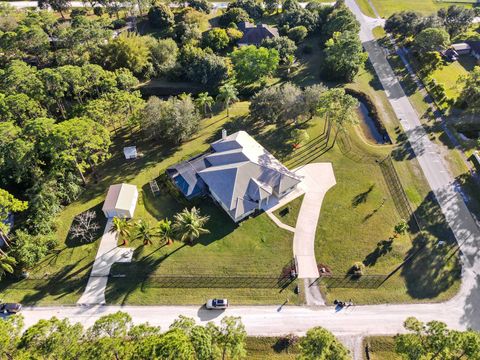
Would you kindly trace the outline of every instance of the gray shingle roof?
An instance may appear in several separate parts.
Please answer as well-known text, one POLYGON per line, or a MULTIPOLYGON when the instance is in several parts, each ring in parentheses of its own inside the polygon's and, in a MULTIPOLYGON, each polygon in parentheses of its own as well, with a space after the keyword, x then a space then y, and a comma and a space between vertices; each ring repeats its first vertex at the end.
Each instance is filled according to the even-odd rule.
POLYGON ((259 24, 255 25, 248 22, 240 22, 238 25, 239 30, 243 32, 243 37, 238 41, 239 45, 243 44, 250 45, 260 45, 264 39, 271 38, 280 36, 276 28, 268 26, 269 25, 259 24))
POLYGON ((280 193, 294 186, 300 182, 300 178, 288 169, 244 131, 240 131, 211 144, 214 153, 207 155, 204 160, 211 166, 198 172, 198 174, 229 211, 234 218, 238 218, 243 214, 249 212, 258 206, 257 201, 266 198, 274 192, 280 193))

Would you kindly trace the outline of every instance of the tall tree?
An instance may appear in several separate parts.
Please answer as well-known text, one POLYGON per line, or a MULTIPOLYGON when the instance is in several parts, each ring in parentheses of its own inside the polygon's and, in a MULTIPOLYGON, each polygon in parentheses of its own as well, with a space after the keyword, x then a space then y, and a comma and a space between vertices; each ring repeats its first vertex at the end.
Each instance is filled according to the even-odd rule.
MULTIPOLYGON (((480 67, 476 66, 464 79, 464 86, 458 101, 471 112, 475 113, 480 110, 480 67)), ((476 121, 478 121, 478 117, 476 117, 476 121)))
POLYGON ((150 50, 147 38, 131 33, 126 34, 122 34, 114 39, 104 46, 101 56, 98 60, 107 67, 112 70, 122 68, 126 68, 130 70, 135 74, 141 74, 149 64, 150 54, 150 50))
POLYGON ((71 3, 70 0, 38 0, 38 7, 41 9, 47 9, 50 7, 55 11, 59 12, 62 18, 65 19, 64 12, 65 12, 71 7, 71 3))
POLYGON ((68 319, 59 320, 55 317, 48 320, 43 319, 34 325, 28 328, 22 336, 20 342, 20 349, 26 349, 31 354, 36 354, 42 358, 71 360, 76 359, 80 349, 79 343, 80 339, 83 334, 83 328, 80 323, 70 324, 68 319))
POLYGON ((87 168, 91 168, 93 170, 96 165, 106 160, 109 156, 110 137, 108 131, 101 125, 88 118, 73 118, 56 125, 52 141, 53 148, 55 149, 54 162, 59 170, 62 171, 66 168, 76 168, 84 184, 86 183, 84 173, 87 168))
POLYGON ((344 130, 346 125, 354 123, 358 120, 357 119, 355 110, 358 106, 358 101, 350 95, 346 94, 344 88, 334 88, 323 93, 320 99, 319 114, 325 117, 327 122, 332 122, 336 125, 336 130, 332 147, 335 143, 339 132, 344 130))
POLYGON ((185 209, 181 212, 174 215, 174 222, 173 227, 174 231, 178 234, 180 240, 184 242, 192 242, 203 234, 208 234, 209 230, 205 229, 204 226, 209 221, 209 216, 201 216, 199 209, 193 206, 191 210, 185 209))
POLYGON ((16 259, 6 254, 0 248, 0 281, 7 273, 12 274, 14 271, 14 266, 17 264, 16 259))
POLYGON ((8 218, 12 213, 24 211, 28 208, 28 202, 20 200, 16 198, 6 190, 0 188, 0 237, 9 247, 9 239, 8 234, 10 229, 7 222, 8 218))
POLYGON ((396 352, 402 355, 406 359, 412 360, 421 359, 443 359, 447 360, 470 359, 477 359, 480 352, 480 333, 471 330, 463 332, 448 329, 445 323, 437 321, 431 321, 426 324, 410 316, 404 323, 404 328, 410 332, 395 336, 395 344, 396 352))
POLYGON ((3 319, 0 323, 0 358, 15 359, 15 356, 22 331, 24 324, 24 317, 20 314, 16 316, 10 316, 3 319))
POLYGON ((257 48, 257 47, 253 45, 244 46, 235 50, 231 53, 231 57, 235 72, 238 81, 244 84, 250 84, 262 79, 267 76, 272 75, 277 69, 280 59, 279 52, 275 49, 269 49, 262 47, 257 48))
POLYGON ((222 360, 241 358, 246 355, 245 343, 247 335, 245 328, 241 321, 241 317, 226 316, 221 321, 219 327, 216 327, 216 333, 214 337, 221 351, 222 356, 222 360))
POLYGON ((177 61, 179 53, 178 47, 174 40, 170 38, 165 39, 160 39, 155 41, 150 44, 150 48, 151 60, 155 76, 167 76, 172 73, 177 65, 177 61))
POLYGON ((401 11, 403 12, 393 14, 386 20, 385 25, 385 31, 399 37, 404 38, 415 35, 417 31, 417 28, 421 20, 421 15, 415 12, 411 11, 401 11))
POLYGON ((212 96, 210 96, 208 92, 201 92, 203 93, 199 93, 197 98, 195 102, 199 108, 200 107, 204 116, 207 114, 207 110, 211 113, 211 108, 214 103, 214 100, 212 96))
POLYGON ((439 51, 446 49, 450 44, 450 37, 448 33, 444 29, 438 28, 429 28, 422 30, 419 34, 415 36, 414 42, 414 46, 416 50, 420 52, 421 56, 424 52, 439 51))
POLYGON ((234 102, 238 100, 237 94, 238 96, 238 92, 234 85, 230 83, 226 83, 219 88, 219 92, 217 96, 217 99, 223 102, 225 107, 227 111, 227 117, 231 116, 230 115, 229 111, 230 105, 233 101, 234 102))
POLYGON ((315 328, 308 330, 305 337, 299 343, 300 354, 299 359, 304 360, 315 360, 319 359, 332 360, 346 360, 350 359, 349 352, 335 337, 332 333, 325 329, 320 327, 315 327, 315 328))
POLYGON ((348 31, 341 33, 334 33, 333 37, 326 42, 325 55, 321 67, 322 75, 331 79, 342 79, 348 81, 352 81, 365 61, 367 60, 368 56, 363 50, 362 44, 357 34, 353 32, 348 31))
POLYGON ((458 35, 466 31, 473 22, 475 15, 475 10, 467 8, 463 6, 456 5, 452 5, 447 8, 442 8, 438 11, 438 15, 443 21, 444 25, 448 32, 451 37, 458 35))

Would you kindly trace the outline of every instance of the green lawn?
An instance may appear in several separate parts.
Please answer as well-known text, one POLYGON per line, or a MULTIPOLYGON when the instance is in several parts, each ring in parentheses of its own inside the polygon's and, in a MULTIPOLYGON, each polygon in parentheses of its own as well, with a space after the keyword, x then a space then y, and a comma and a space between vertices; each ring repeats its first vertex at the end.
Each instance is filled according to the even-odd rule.
MULTIPOLYGON (((401 360, 402 358, 401 356, 395 353, 395 345, 393 337, 381 336, 372 336, 364 339, 364 349, 368 344, 369 352, 369 360, 401 360)), ((364 359, 367 359, 366 354, 364 354, 364 359)))
POLYGON ((283 223, 292 227, 295 227, 298 214, 304 197, 303 195, 299 197, 273 212, 275 216, 276 215, 278 219, 280 219, 283 223))
POLYGON ((456 100, 460 94, 462 90, 461 77, 465 77, 474 67, 476 65, 475 60, 472 56, 466 55, 460 57, 459 61, 452 62, 448 63, 444 66, 434 71, 431 77, 439 84, 443 84, 445 87, 446 96, 451 99, 456 100))
POLYGON ((376 15, 370 4, 369 0, 356 0, 357 3, 363 13, 368 16, 374 18, 376 17, 376 15))
MULTIPOLYGON (((442 7, 447 7, 453 4, 457 5, 460 3, 457 1, 446 1, 424 0, 371 0, 371 1, 380 15, 382 17, 386 18, 396 12, 411 10, 419 12, 426 15, 432 14, 442 7)), ((463 5, 471 7, 473 2, 465 2, 463 5)))
POLYGON ((246 342, 247 358, 253 360, 291 360, 295 359, 298 354, 298 349, 293 345, 287 352, 281 338, 273 337, 248 337, 246 342))
MULTIPOLYGON (((47 280, 38 280, 32 289, 32 280, 22 281, 12 286, 1 288, 4 299, 30 304, 75 303, 85 286, 84 277, 89 273, 99 243, 78 244, 67 237, 74 216, 89 209, 100 209, 109 184, 126 182, 137 185, 141 193, 134 218, 152 222, 170 216, 184 207, 166 192, 153 197, 147 184, 159 176, 168 166, 207 149, 211 141, 218 139, 222 128, 231 133, 244 128, 280 160, 291 168, 316 161, 333 163, 337 185, 328 192, 324 200, 317 232, 316 251, 317 261, 330 267, 334 274, 343 276, 355 261, 367 261, 366 274, 386 274, 393 270, 405 257, 419 247, 418 240, 403 235, 389 242, 393 229, 399 218, 376 161, 395 151, 395 164, 412 205, 430 221, 437 237, 446 235, 434 203, 428 197, 428 187, 415 159, 408 156, 406 145, 387 99, 368 65, 348 87, 367 93, 377 105, 380 116, 395 144, 378 146, 364 140, 358 127, 350 127, 347 137, 341 136, 332 148, 333 138, 326 142, 325 122, 317 117, 299 126, 308 130, 310 142, 294 152, 289 144, 291 126, 280 128, 271 125, 264 127, 253 124, 246 117, 249 103, 241 102, 232 106, 230 119, 223 112, 204 120, 196 137, 177 148, 168 148, 159 143, 134 141, 143 156, 134 161, 125 162, 122 151, 124 144, 132 144, 131 133, 119 134, 112 149, 113 157, 98 169, 99 183, 91 182, 78 200, 64 209, 58 218, 57 236, 61 245, 56 253, 49 256, 30 273, 37 277, 48 276, 47 280)), ((287 297, 294 304, 303 300, 293 292, 294 282, 281 292, 277 287, 253 289, 248 286, 207 288, 186 286, 184 280, 164 278, 173 275, 197 275, 200 279, 212 275, 251 278, 255 275, 279 276, 283 268, 292 258, 292 234, 280 229, 264 214, 243 222, 238 227, 217 207, 207 201, 200 201, 201 211, 211 216, 208 226, 210 233, 191 246, 178 243, 169 246, 129 244, 135 248, 133 264, 115 264, 113 274, 123 276, 110 279, 107 291, 107 302, 121 304, 201 304, 208 297, 227 296, 233 304, 250 304, 283 303, 287 297)), ((381 288, 372 290, 348 289, 323 289, 329 301, 333 297, 353 299, 357 303, 435 301, 450 297, 458 287, 456 255, 447 267, 442 263, 443 255, 432 249, 390 278, 381 288), (430 285, 431 280, 442 280, 432 289, 430 285)), ((303 86, 318 81, 318 61, 321 56, 318 46, 314 53, 300 58, 301 65, 292 79, 303 86)), ((294 225, 294 213, 301 203, 299 198, 292 206, 292 216, 286 222, 294 225)))

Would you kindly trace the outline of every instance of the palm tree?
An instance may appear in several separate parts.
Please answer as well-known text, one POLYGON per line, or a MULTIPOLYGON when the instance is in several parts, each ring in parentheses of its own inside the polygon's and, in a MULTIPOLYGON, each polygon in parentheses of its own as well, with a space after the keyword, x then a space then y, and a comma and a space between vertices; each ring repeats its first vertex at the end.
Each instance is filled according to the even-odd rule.
POLYGON ((214 100, 212 96, 210 96, 208 92, 203 92, 199 94, 195 102, 202 110, 204 115, 206 115, 208 109, 210 113, 210 117, 211 115, 212 117, 211 108, 214 103, 214 100))
POLYGON ((136 234, 135 239, 139 239, 142 240, 144 245, 148 245, 153 243, 152 242, 153 237, 157 236, 157 233, 155 228, 151 227, 151 225, 145 221, 143 220, 139 220, 139 221, 135 223, 136 234))
POLYGON ((288 55, 285 60, 285 66, 287 70, 287 75, 290 75, 292 69, 297 65, 295 56, 293 55, 288 55))
POLYGON ((207 229, 203 228, 209 219, 209 216, 202 216, 198 208, 194 207, 190 210, 185 208, 182 212, 175 214, 174 218, 175 220, 173 227, 173 229, 178 235, 181 241, 186 242, 191 242, 196 239, 200 237, 200 235, 210 233, 207 229))
POLYGON ((11 275, 14 271, 14 267, 17 263, 14 257, 9 256, 2 252, 2 254, 0 254, 0 280, 4 277, 6 273, 10 273, 11 275))
POLYGON ((174 236, 173 232, 172 223, 169 219, 164 219, 158 222, 157 229, 158 230, 157 234, 161 241, 165 242, 168 246, 172 244, 174 240, 174 236))
POLYGON ((217 97, 217 99, 224 102, 225 107, 227 111, 227 117, 229 117, 229 107, 231 103, 238 100, 238 92, 234 85, 230 83, 225 84, 219 88, 219 93, 217 97))
POLYGON ((131 223, 125 218, 114 217, 112 221, 112 227, 110 231, 112 232, 116 232, 117 233, 119 237, 123 239, 123 244, 121 245, 126 245, 128 244, 128 240, 131 234, 131 223))

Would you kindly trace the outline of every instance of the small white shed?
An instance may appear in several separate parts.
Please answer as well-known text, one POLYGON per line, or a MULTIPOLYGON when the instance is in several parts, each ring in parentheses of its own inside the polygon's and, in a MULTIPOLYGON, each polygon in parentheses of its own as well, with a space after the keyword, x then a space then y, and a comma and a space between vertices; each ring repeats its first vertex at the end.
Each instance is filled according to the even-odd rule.
POLYGON ((117 217, 124 218, 132 218, 134 214, 135 209, 138 198, 138 191, 136 186, 122 183, 123 184, 119 184, 111 185, 109 189, 102 209, 104 213, 107 218, 117 217))
POLYGON ((126 159, 136 159, 137 157, 137 153, 136 146, 131 146, 127 147, 124 147, 123 151, 126 159))

